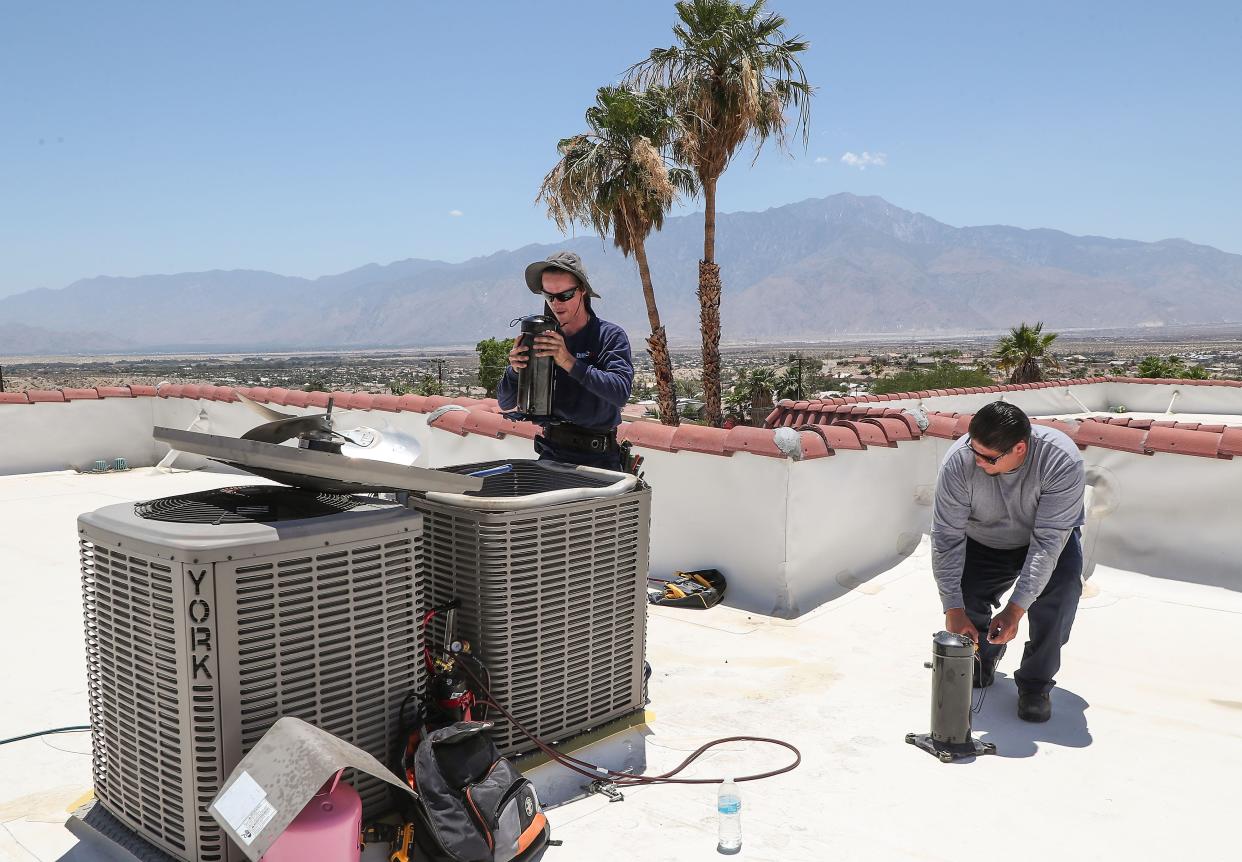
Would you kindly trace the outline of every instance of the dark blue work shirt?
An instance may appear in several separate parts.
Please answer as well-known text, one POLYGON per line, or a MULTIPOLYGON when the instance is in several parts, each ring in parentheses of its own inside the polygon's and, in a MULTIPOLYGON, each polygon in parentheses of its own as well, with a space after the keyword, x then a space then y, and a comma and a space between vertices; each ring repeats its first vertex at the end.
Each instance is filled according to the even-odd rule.
MULTIPOLYGON (((600 432, 606 432, 616 428, 621 422, 621 409, 627 402, 631 393, 634 374, 630 344, 626 333, 620 326, 600 319, 591 313, 587 324, 576 334, 565 337, 566 347, 577 359, 569 373, 558 366, 554 368, 553 414, 557 419, 600 432)), ((502 410, 513 410, 516 406, 517 375, 511 366, 506 369, 497 389, 497 399, 502 410)))

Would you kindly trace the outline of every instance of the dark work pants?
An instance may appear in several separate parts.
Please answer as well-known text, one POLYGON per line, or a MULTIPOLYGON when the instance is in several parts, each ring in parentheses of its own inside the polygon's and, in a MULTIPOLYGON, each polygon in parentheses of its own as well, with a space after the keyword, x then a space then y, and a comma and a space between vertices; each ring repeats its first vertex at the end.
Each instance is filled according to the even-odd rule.
MULTIPOLYGON (((1061 661, 1061 647, 1068 642, 1082 588, 1081 575, 1083 563, 1079 528, 1068 539, 1047 585, 1027 611, 1029 639, 1025 646, 1021 663, 1014 677, 1019 691, 1048 693, 1054 685, 1061 661)), ((981 634, 980 657, 984 662, 998 657, 1002 647, 988 642, 986 637, 994 608, 999 607, 1000 597, 1017 581, 1029 548, 994 549, 968 538, 962 584, 966 614, 981 634)))

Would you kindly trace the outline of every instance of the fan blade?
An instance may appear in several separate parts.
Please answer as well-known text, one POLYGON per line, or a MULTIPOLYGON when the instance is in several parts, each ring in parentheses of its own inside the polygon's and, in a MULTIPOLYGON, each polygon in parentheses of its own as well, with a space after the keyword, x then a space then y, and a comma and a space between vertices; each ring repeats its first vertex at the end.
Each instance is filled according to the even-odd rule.
POLYGON ((253 428, 241 435, 241 439, 277 444, 309 432, 318 432, 326 435, 332 432, 330 420, 325 415, 311 415, 309 416, 295 416, 266 423, 253 428))
POLYGON ((290 418, 294 418, 297 414, 290 414, 281 412, 255 401, 238 391, 234 390, 239 400, 245 404, 254 411, 270 421, 275 421, 290 418))

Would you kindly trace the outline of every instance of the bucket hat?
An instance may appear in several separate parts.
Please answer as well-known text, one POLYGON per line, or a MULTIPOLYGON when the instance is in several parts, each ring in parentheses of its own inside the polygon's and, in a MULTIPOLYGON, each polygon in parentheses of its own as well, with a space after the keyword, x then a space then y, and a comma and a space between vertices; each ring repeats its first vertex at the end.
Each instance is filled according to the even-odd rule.
POLYGON ((585 268, 578 254, 568 251, 559 251, 552 254, 546 259, 529 264, 524 272, 527 285, 531 292, 535 294, 542 294, 542 283, 541 279, 543 272, 549 269, 554 269, 567 272, 575 276, 585 289, 589 297, 600 298, 590 285, 585 268))

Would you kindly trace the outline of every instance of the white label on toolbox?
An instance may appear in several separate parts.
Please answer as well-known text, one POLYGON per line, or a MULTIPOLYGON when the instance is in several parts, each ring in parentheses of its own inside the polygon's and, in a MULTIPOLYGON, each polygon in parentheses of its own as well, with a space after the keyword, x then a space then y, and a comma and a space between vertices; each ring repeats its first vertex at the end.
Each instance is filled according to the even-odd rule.
POLYGON ((215 804, 215 809, 246 845, 250 845, 275 815, 276 810, 267 800, 265 791, 246 771, 242 771, 237 779, 219 798, 215 804))

